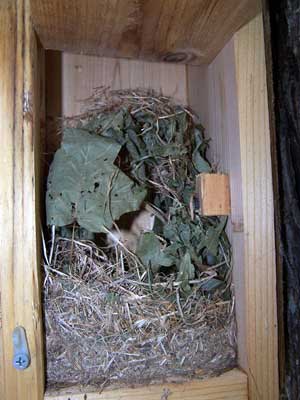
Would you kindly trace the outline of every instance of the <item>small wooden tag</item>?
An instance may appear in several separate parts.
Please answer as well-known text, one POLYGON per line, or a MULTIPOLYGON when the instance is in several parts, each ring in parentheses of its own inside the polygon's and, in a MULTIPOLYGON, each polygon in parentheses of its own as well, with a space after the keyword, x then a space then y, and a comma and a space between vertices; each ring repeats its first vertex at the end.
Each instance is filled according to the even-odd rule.
POLYGON ((231 210, 230 203, 230 198, 229 179, 228 175, 220 174, 202 173, 197 176, 196 181, 196 191, 199 199, 200 205, 200 211, 201 215, 206 216, 214 216, 229 215, 231 210))

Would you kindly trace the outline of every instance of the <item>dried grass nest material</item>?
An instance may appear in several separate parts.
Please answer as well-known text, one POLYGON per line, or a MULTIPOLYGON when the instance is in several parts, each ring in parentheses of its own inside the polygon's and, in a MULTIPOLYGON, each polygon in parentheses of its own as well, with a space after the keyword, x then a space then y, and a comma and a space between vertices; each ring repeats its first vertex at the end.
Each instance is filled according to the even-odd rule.
MULTIPOLYGON (((205 149, 196 154, 201 144, 189 139, 191 133, 198 122, 190 110, 175 104, 168 98, 146 91, 113 91, 100 87, 84 104, 86 110, 82 115, 64 120, 62 127, 94 126, 95 118, 106 113, 114 113, 121 109, 129 111, 132 118, 141 113, 148 113, 156 123, 141 127, 141 135, 148 127, 165 146, 167 122, 184 113, 184 128, 182 145, 186 144, 187 152, 180 154, 173 150, 175 142, 173 136, 168 143, 172 154, 157 156, 161 163, 145 164, 146 175, 137 173, 136 163, 125 163, 126 173, 137 182, 153 192, 159 199, 158 203, 150 205, 164 224, 169 226, 167 236, 156 234, 155 240, 165 249, 172 244, 172 235, 178 235, 177 229, 190 224, 193 244, 189 247, 186 230, 181 232, 185 237, 183 245, 177 250, 183 259, 178 268, 160 268, 150 263, 145 267, 145 258, 128 247, 119 238, 114 242, 80 240, 74 236, 74 228, 72 238, 65 237, 52 226, 51 239, 46 245, 44 239, 44 308, 47 356, 47 382, 49 387, 79 384, 101 387, 108 385, 119 386, 185 379, 194 376, 208 376, 220 373, 234 366, 236 361, 236 351, 234 311, 234 298, 231 288, 231 248, 224 230, 224 223, 217 218, 203 218, 198 215, 193 202, 186 202, 184 193, 171 186, 167 182, 184 180, 183 187, 193 191, 195 174, 209 165, 204 157, 205 149), (198 236, 202 241, 201 254, 196 255, 198 236), (212 257, 208 250, 214 251, 217 255, 212 257)), ((118 165, 122 170, 122 161, 117 160, 118 165)), ((207 147, 203 139, 202 146, 207 147)))
POLYGON ((140 384, 165 380, 175 380, 196 375, 204 376, 217 374, 235 365, 235 347, 233 305, 233 300, 221 301, 217 297, 205 298, 196 286, 191 295, 184 300, 180 298, 175 276, 169 276, 167 280, 158 275, 150 287, 146 284, 142 273, 136 265, 136 272, 127 273, 122 266, 128 263, 137 264, 135 259, 118 245, 109 251, 101 249, 91 242, 82 242, 59 238, 56 242, 54 254, 53 268, 48 268, 45 280, 44 302, 47 354, 47 378, 49 387, 82 383, 97 386, 104 384, 140 384), (72 263, 67 267, 70 256, 72 250, 72 263))

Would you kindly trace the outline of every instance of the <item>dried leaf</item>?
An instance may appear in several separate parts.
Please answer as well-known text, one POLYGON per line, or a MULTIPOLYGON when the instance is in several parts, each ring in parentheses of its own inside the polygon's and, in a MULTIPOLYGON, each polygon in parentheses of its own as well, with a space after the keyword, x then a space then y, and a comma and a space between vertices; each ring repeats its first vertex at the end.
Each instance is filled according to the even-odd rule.
POLYGON ((103 227, 110 228, 115 220, 125 213, 138 210, 147 192, 135 183, 116 167, 113 163, 119 152, 121 146, 111 139, 104 137, 99 137, 88 134, 86 131, 78 129, 66 129, 61 147, 56 153, 50 169, 48 180, 48 188, 46 197, 47 221, 49 225, 65 226, 76 222, 82 227, 92 232, 100 232, 104 231, 103 227))

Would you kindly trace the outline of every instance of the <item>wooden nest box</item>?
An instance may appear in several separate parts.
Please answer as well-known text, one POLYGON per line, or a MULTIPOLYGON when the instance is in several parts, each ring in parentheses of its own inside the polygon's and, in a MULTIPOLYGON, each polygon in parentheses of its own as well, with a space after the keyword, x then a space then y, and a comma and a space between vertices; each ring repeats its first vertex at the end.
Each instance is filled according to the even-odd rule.
MULTIPOLYGON (((1 267, 0 272, 1 307, 0 398, 4 400, 42 400, 161 399, 168 389, 168 399, 199 399, 278 400, 278 379, 275 258, 271 158, 263 25, 260 2, 255 0, 114 0, 7 0, 1 2, 0 82, 0 213, 1 217, 0 240, 1 267), (42 190, 47 167, 47 155, 58 147, 58 138, 50 128, 56 117, 79 114, 80 100, 89 96, 93 88, 102 85, 117 89, 142 87, 155 89, 189 106, 198 113, 211 141, 210 157, 220 170, 227 174, 226 182, 221 178, 213 183, 227 192, 230 186, 231 200, 228 233, 233 246, 235 294, 239 367, 215 378, 131 389, 105 390, 101 393, 91 393, 79 387, 67 388, 56 393, 44 390, 45 375, 40 273, 41 265, 40 217, 43 208, 44 194, 42 190), (12 333, 16 325, 25 327, 31 358, 30 367, 23 371, 14 370, 12 363, 13 354, 12 333)), ((203 208, 207 207, 208 182, 204 176, 203 208)), ((223 212, 229 215, 229 204, 225 203, 223 212)))

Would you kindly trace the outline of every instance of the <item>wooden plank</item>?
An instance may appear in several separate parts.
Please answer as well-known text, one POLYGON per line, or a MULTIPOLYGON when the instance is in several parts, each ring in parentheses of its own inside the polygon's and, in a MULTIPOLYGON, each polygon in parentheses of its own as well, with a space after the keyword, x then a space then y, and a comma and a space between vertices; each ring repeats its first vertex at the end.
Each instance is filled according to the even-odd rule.
POLYGON ((1 355, 2 373, 1 391, 2 399, 17 400, 40 400, 43 396, 43 349, 41 327, 41 316, 38 272, 40 268, 39 257, 37 250, 37 237, 39 233, 37 227, 35 175, 35 157, 34 146, 38 120, 36 116, 38 101, 34 81, 37 71, 37 45, 31 25, 29 0, 8 0, 0 2, 0 55, 1 59, 0 68, 0 175, 0 253, 1 257, 0 280, 2 323, 1 341, 3 351, 1 355), (23 371, 16 371, 12 365, 13 352, 12 343, 12 332, 16 325, 22 325, 26 330, 31 356, 31 366, 23 371))
POLYGON ((187 104, 187 90, 186 65, 173 65, 165 63, 156 63, 121 59, 103 58, 65 53, 61 54, 54 51, 47 51, 46 56, 46 106, 47 110, 46 129, 46 162, 48 167, 51 160, 60 143, 61 136, 56 134, 58 117, 77 115, 82 111, 82 100, 90 97, 94 88, 101 86, 107 86, 113 89, 143 88, 152 89, 174 98, 180 103, 187 104))
POLYGON ((236 369, 215 378, 203 380, 195 380, 179 384, 174 383, 157 385, 135 388, 125 388, 113 390, 105 390, 101 393, 93 392, 81 392, 74 393, 54 394, 46 394, 45 400, 135 400, 157 400, 218 400, 247 400, 247 375, 236 369))
POLYGON ((177 65, 162 63, 146 62, 135 60, 118 59, 87 56, 64 53, 62 56, 62 111, 63 115, 68 116, 79 114, 81 110, 82 106, 81 100, 89 97, 95 87, 103 86, 107 86, 113 89, 132 89, 139 88, 152 89, 167 96, 171 96, 179 102, 186 104, 187 100, 186 73, 186 67, 183 65, 177 65))
POLYGON ((250 399, 269 400, 278 399, 278 367, 276 293, 276 273, 274 227, 274 212, 271 161, 270 136, 266 81, 266 72, 262 16, 260 15, 236 34, 234 39, 238 96, 240 138, 241 146, 242 182, 244 213, 245 245, 246 318, 247 336, 247 347, 249 379, 249 391, 250 399))
POLYGON ((118 0, 87 0, 83 2, 79 0, 31 0, 35 27, 45 48, 70 52, 111 57, 138 58, 154 61, 161 61, 180 62, 197 64, 211 62, 218 53, 237 30, 257 14, 260 9, 260 0, 254 0, 118 0))
MULTIPOLYGON (((284 245, 281 241, 281 235, 283 235, 285 243, 290 245, 291 253, 295 257, 294 243, 286 237, 282 225, 281 215, 285 215, 287 221, 299 226, 295 218, 290 218, 289 213, 294 212, 295 208, 289 206, 290 202, 286 201, 288 212, 284 211, 282 204, 284 194, 287 194, 286 188, 290 187, 287 177, 293 180, 293 174, 290 173, 290 166, 285 167, 287 172, 282 179, 282 183, 286 185, 285 189, 280 189, 280 175, 279 163, 280 153, 278 153, 279 141, 283 139, 283 144, 287 138, 286 133, 291 131, 284 127, 282 131, 276 132, 276 123, 280 114, 280 107, 286 110, 284 103, 281 100, 281 95, 278 96, 277 107, 276 104, 275 87, 276 81, 280 88, 289 99, 286 88, 281 85, 282 79, 277 74, 275 64, 285 63, 285 61, 290 64, 292 71, 294 63, 289 57, 284 57, 275 55, 276 47, 279 46, 279 51, 284 53, 291 48, 287 45, 287 39, 280 34, 282 28, 280 24, 274 21, 281 20, 285 24, 285 19, 279 16, 286 11, 276 3, 277 8, 272 6, 267 0, 262 0, 263 12, 264 35, 268 97, 271 150, 273 181, 274 205, 275 235, 276 259, 276 268, 277 280, 276 284, 277 300, 278 351, 278 365, 279 385, 280 395, 283 396, 289 391, 287 382, 286 365, 288 365, 296 379, 287 379, 292 386, 298 381, 299 390, 292 394, 286 396, 292 398, 296 398, 300 396, 300 378, 297 373, 295 366, 298 362, 298 354, 300 354, 294 347, 290 355, 294 359, 295 365, 286 361, 286 342, 285 338, 287 330, 285 325, 284 310, 284 306, 287 304, 283 296, 286 295, 286 299, 291 300, 284 276, 283 271, 287 271, 286 267, 291 265, 289 261, 284 267, 283 264, 284 245), (278 45, 279 41, 283 44, 278 45)), ((294 10, 287 8, 289 15, 293 15, 294 10)), ((296 337, 298 329, 290 329, 296 337)), ((295 234, 295 240, 298 245, 299 235, 295 234)), ((291 280, 292 286, 295 282, 293 274, 291 280)), ((297 321, 292 311, 292 321, 297 321)), ((293 337, 291 341, 293 347, 296 342, 293 337)), ((296 257, 295 262, 298 270, 298 258, 296 257)), ((294 193, 290 196, 294 199, 294 193)), ((298 166, 297 161, 294 165, 298 166)), ((295 108, 291 108, 296 112, 295 108)))
POLYGON ((188 86, 191 106, 199 112, 208 133, 212 139, 209 155, 218 169, 229 173, 230 177, 232 213, 228 231, 233 247, 234 268, 233 273, 235 287, 238 334, 239 364, 248 371, 250 384, 250 399, 278 399, 278 381, 276 295, 276 274, 275 259, 272 181, 269 129, 262 22, 260 16, 241 30, 208 67, 189 67, 188 86))
POLYGON ((200 203, 200 209, 201 215, 206 216, 219 216, 224 215, 226 216, 230 214, 230 199, 229 182, 229 178, 227 174, 202 173, 197 176, 196 183, 196 187, 197 193, 200 203))
POLYGON ((208 155, 217 171, 229 173, 231 198, 231 213, 227 226, 227 233, 232 244, 233 258, 233 276, 237 326, 238 358, 239 364, 242 368, 246 368, 247 364, 246 342, 245 299, 244 252, 243 215, 242 183, 240 149, 239 127, 234 48, 233 39, 224 48, 209 66, 188 66, 188 94, 190 106, 199 114, 201 123, 205 126, 206 138, 211 138, 208 155))

